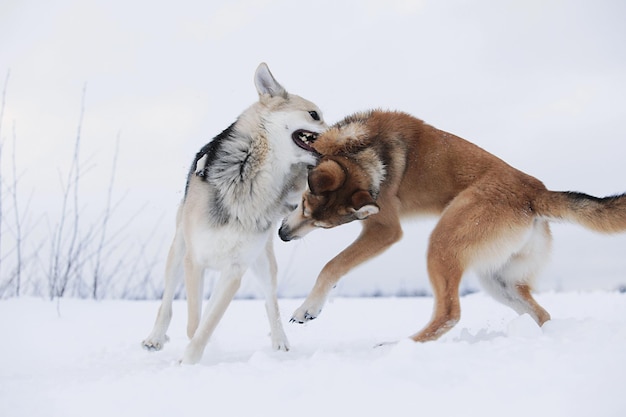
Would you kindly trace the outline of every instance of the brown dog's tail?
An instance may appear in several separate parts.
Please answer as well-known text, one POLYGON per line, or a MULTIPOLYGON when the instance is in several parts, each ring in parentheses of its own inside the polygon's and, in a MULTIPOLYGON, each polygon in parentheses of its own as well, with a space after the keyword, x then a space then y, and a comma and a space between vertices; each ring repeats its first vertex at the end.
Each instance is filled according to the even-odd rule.
POLYGON ((603 233, 611 233, 626 232, 626 194, 612 196, 600 198, 577 192, 556 192, 545 190, 533 203, 533 208, 537 214, 552 220, 559 220, 577 223, 589 229, 603 233))

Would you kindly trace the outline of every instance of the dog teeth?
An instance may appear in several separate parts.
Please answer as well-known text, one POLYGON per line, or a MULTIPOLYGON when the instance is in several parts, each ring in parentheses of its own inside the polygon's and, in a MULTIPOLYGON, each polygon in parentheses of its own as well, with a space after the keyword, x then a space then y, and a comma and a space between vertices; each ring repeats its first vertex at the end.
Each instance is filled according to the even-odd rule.
POLYGON ((310 140, 311 142, 313 141, 317 138, 317 134, 313 133, 314 132, 301 131, 299 135, 299 139, 303 141, 304 143, 309 144, 310 140))

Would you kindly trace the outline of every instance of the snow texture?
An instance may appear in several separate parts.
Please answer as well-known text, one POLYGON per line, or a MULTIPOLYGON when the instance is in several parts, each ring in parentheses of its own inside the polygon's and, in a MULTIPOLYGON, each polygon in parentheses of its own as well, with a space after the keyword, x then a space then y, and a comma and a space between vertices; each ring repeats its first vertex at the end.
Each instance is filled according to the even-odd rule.
MULTIPOLYGON (((186 346, 184 302, 175 302, 169 342, 161 352, 142 351, 139 343, 151 328, 158 302, 60 300, 60 304, 29 298, 0 301, 0 332, 6 339, 0 347, 0 416, 65 417, 201 415, 228 416, 412 415, 439 416, 626 416, 623 376, 626 371, 626 294, 615 292, 591 292, 587 293, 548 293, 537 296, 554 318, 540 329, 528 316, 520 316, 481 293, 462 297, 463 318, 459 324, 439 341, 418 345, 404 338, 427 322, 433 301, 430 297, 406 298, 337 298, 331 301, 318 319, 304 326, 292 324, 285 327, 293 349, 286 353, 271 350, 263 304, 261 300, 236 300, 228 310, 198 366, 178 366, 177 362, 186 346), (380 343, 400 340, 396 344, 374 347, 380 343)), ((281 299, 280 304, 284 320, 299 304, 301 299, 281 299)))

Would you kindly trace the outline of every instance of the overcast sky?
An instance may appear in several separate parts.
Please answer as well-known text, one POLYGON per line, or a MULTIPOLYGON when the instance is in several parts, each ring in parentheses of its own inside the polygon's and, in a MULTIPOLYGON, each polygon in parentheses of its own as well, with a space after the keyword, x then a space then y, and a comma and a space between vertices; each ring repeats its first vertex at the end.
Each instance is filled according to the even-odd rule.
MULTIPOLYGON (((33 218, 59 209, 60 178, 66 175, 77 130, 84 90, 84 115, 81 134, 81 160, 85 168, 83 198, 92 208, 101 205, 108 186, 116 141, 120 139, 114 192, 126 213, 143 212, 128 230, 139 241, 158 225, 161 240, 172 237, 175 208, 182 195, 187 167, 196 151, 257 98, 252 79, 255 67, 264 60, 278 80, 290 91, 318 103, 331 123, 354 111, 375 107, 403 110, 476 143, 545 182, 552 189, 573 189, 599 195, 626 192, 626 134, 623 128, 626 116, 626 1, 400 1, 176 1, 54 1, 6 0, 0 3, 0 79, 7 89, 0 138, 4 141, 3 178, 5 182, 14 137, 22 198, 30 197, 33 218)), ((626 276, 626 263, 621 259, 626 243, 625 237, 598 238, 576 226, 556 226, 556 256, 545 274, 562 281, 574 270, 585 276, 597 273, 618 281, 626 276), (601 260, 589 254, 602 253, 601 260)), ((324 262, 359 232, 356 226, 330 232, 318 231, 304 242, 277 245, 284 266, 303 278, 284 277, 287 286, 308 288, 324 262)), ((402 282, 425 282, 423 256, 430 225, 411 226, 401 246, 360 273, 376 281, 380 272, 395 264, 402 282)), ((346 289, 358 278, 349 278, 346 289)))

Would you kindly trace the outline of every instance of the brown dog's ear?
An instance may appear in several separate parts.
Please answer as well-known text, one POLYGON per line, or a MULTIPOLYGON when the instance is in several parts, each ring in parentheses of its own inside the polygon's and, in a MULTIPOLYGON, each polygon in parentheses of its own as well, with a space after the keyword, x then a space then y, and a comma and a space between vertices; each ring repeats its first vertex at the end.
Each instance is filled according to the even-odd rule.
POLYGON ((346 176, 344 170, 336 161, 330 160, 324 160, 316 167, 309 172, 308 179, 309 190, 315 195, 319 195, 325 192, 337 190, 345 181, 346 176))
POLYGON ((351 198, 354 211, 358 219, 362 220, 370 216, 379 212, 379 207, 374 200, 370 192, 363 190, 359 190, 353 194, 351 198))

